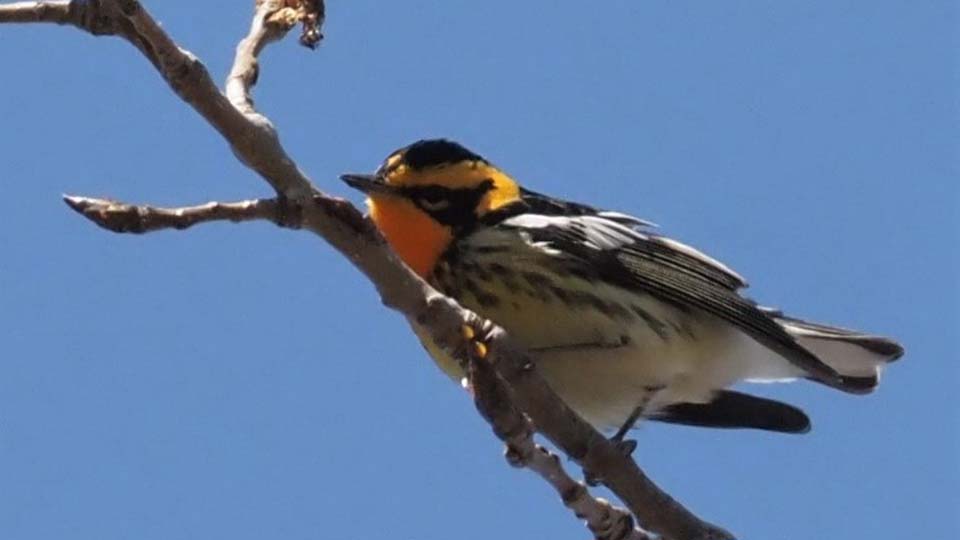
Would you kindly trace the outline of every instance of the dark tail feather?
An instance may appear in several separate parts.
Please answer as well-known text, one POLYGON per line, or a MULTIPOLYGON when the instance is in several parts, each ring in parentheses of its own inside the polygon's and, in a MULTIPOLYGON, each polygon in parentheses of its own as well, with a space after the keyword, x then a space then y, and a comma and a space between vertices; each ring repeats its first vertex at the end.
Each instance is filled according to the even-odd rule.
POLYGON ((726 428, 748 428, 787 433, 804 433, 810 431, 810 420, 804 412, 797 408, 781 402, 732 391, 718 391, 711 402, 703 404, 691 403, 680 403, 668 406, 655 413, 649 419, 662 422, 705 427, 726 428))

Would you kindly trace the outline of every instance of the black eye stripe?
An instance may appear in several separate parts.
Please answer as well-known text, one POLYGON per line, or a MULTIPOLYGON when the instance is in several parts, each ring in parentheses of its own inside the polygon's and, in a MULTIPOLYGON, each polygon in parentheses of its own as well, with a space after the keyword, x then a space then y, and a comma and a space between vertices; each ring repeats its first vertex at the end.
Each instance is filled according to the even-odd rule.
POLYGON ((456 194, 454 190, 439 186, 425 186, 427 187, 414 188, 412 195, 416 198, 426 200, 432 202, 437 202, 446 199, 451 199, 456 198, 456 194))
POLYGON ((407 196, 413 199, 424 199, 433 202, 445 199, 449 200, 455 204, 461 201, 478 203, 480 199, 485 193, 493 188, 494 184, 492 180, 488 179, 482 182, 475 187, 454 189, 437 185, 408 187, 403 189, 407 196))
POLYGON ((475 224, 478 218, 476 211, 478 205, 484 194, 492 189, 494 185, 493 181, 488 179, 471 188, 459 188, 455 189, 437 185, 405 187, 402 191, 412 202, 439 222, 460 229, 468 228, 475 224), (441 208, 435 206, 442 202, 448 203, 441 208))

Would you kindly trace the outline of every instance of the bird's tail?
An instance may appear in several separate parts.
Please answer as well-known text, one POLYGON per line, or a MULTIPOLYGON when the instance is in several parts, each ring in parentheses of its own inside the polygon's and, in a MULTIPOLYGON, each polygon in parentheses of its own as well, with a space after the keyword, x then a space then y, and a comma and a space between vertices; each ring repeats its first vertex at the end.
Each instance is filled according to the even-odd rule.
POLYGON ((773 318, 804 347, 837 372, 844 378, 848 391, 859 393, 868 393, 878 385, 881 373, 885 365, 903 356, 904 350, 900 344, 890 339, 843 328, 824 325, 787 317, 779 313, 772 313, 773 318))

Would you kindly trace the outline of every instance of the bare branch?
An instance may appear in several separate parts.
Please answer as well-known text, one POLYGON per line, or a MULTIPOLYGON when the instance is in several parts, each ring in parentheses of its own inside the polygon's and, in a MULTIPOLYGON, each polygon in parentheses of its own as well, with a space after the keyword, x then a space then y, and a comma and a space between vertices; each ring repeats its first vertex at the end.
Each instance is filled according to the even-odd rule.
POLYGON ((477 354, 468 353, 468 377, 477 409, 491 425, 496 435, 507 444, 506 457, 511 466, 527 468, 538 474, 554 488, 565 504, 579 518, 584 520, 597 540, 652 540, 651 536, 635 527, 631 514, 601 498, 594 498, 583 483, 576 481, 568 475, 562 466, 559 457, 534 442, 534 429, 527 417, 517 408, 507 386, 490 364, 477 354))
POLYGON ((282 38, 298 22, 303 22, 303 32, 300 43, 314 49, 322 38, 320 28, 324 19, 324 2, 317 0, 257 0, 257 9, 247 36, 238 43, 234 63, 226 82, 225 92, 229 100, 236 109, 256 121, 269 123, 265 117, 256 113, 251 94, 252 88, 256 83, 259 74, 258 57, 263 48, 269 43, 282 38))
POLYGON ((248 34, 237 46, 233 67, 226 81, 225 92, 232 105, 246 116, 256 115, 257 120, 266 121, 264 117, 256 113, 252 98, 251 91, 259 76, 258 55, 269 42, 282 38, 293 25, 289 20, 279 18, 280 22, 271 23, 270 21, 278 19, 272 15, 279 13, 278 7, 283 2, 267 0, 260 1, 248 34))
MULTIPOLYGON (((240 160, 256 171, 281 194, 282 199, 223 204, 177 209, 164 209, 77 197, 66 199, 69 205, 104 228, 125 232, 141 232, 220 219, 270 219, 268 208, 282 204, 287 215, 296 215, 298 225, 321 236, 345 256, 373 282, 386 305, 404 314, 410 322, 428 328, 439 343, 447 344, 451 349, 463 346, 462 325, 476 325, 478 317, 435 290, 403 264, 389 248, 371 222, 347 201, 322 195, 286 153, 271 123, 254 109, 250 91, 257 79, 257 56, 266 44, 287 32, 293 25, 281 10, 302 2, 266 0, 259 3, 249 35, 240 43, 227 86, 228 98, 216 87, 202 63, 190 53, 179 48, 136 0, 85 0, 68 3, 56 2, 49 9, 30 2, 0 6, 0 22, 49 22, 71 24, 95 34, 117 34, 132 43, 150 60, 173 90, 222 134, 240 160)), ((730 540, 732 535, 700 520, 654 485, 629 458, 564 404, 540 376, 527 354, 498 327, 493 326, 486 338, 490 353, 485 360, 506 383, 506 390, 496 393, 506 403, 514 403, 528 415, 537 429, 572 458, 601 478, 626 504, 644 527, 673 540, 730 540)), ((570 478, 561 476, 528 438, 514 449, 566 496, 564 501, 587 519, 596 534, 616 531, 634 534, 622 517, 593 499, 570 478)), ((316 33, 322 20, 323 2, 313 1, 313 13, 316 33)))
POLYGON ((71 24, 71 1, 59 1, 57 2, 19 2, 11 4, 0 5, 0 22, 29 23, 44 22, 60 24, 71 24))
POLYGON ((91 0, 87 2, 67 1, 26 1, 0 5, 0 23, 51 23, 74 26, 96 35, 101 35, 113 33, 108 20, 101 18, 99 4, 96 0, 91 0))
POLYGON ((119 233, 134 233, 138 234, 166 229, 182 230, 199 223, 215 221, 230 221, 234 223, 257 220, 268 220, 276 222, 281 213, 281 206, 276 199, 258 199, 226 203, 216 201, 197 206, 173 208, 165 208, 146 205, 134 205, 108 199, 64 195, 64 200, 71 208, 104 229, 119 233))
MULTIPOLYGON (((248 116, 233 106, 217 87, 206 68, 191 52, 179 48, 137 0, 76 0, 71 2, 22 2, 0 5, 0 22, 47 22, 70 24, 96 35, 116 35, 129 41, 153 64, 172 90, 206 119, 230 144, 238 158, 268 181, 277 192, 291 199, 306 200, 316 192, 311 183, 284 151, 272 126, 260 115, 248 116)), ((257 12, 257 17, 268 17, 284 7, 279 0, 266 0, 257 12)), ((265 42, 248 50, 254 57, 243 59, 255 67, 255 57, 265 42)), ((284 25, 279 23, 268 23, 275 33, 284 25)), ((303 10, 303 18, 310 16, 309 10, 303 10)), ((258 39, 272 37, 269 32, 258 39)))

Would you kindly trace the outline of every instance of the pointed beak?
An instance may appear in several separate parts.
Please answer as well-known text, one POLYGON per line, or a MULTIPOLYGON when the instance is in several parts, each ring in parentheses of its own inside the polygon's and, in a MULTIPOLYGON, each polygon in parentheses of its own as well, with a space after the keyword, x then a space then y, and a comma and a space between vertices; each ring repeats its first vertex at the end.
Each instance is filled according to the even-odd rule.
POLYGON ((345 174, 340 177, 347 185, 364 193, 370 195, 382 194, 391 195, 397 195, 396 188, 385 183, 381 177, 373 174, 345 174))

